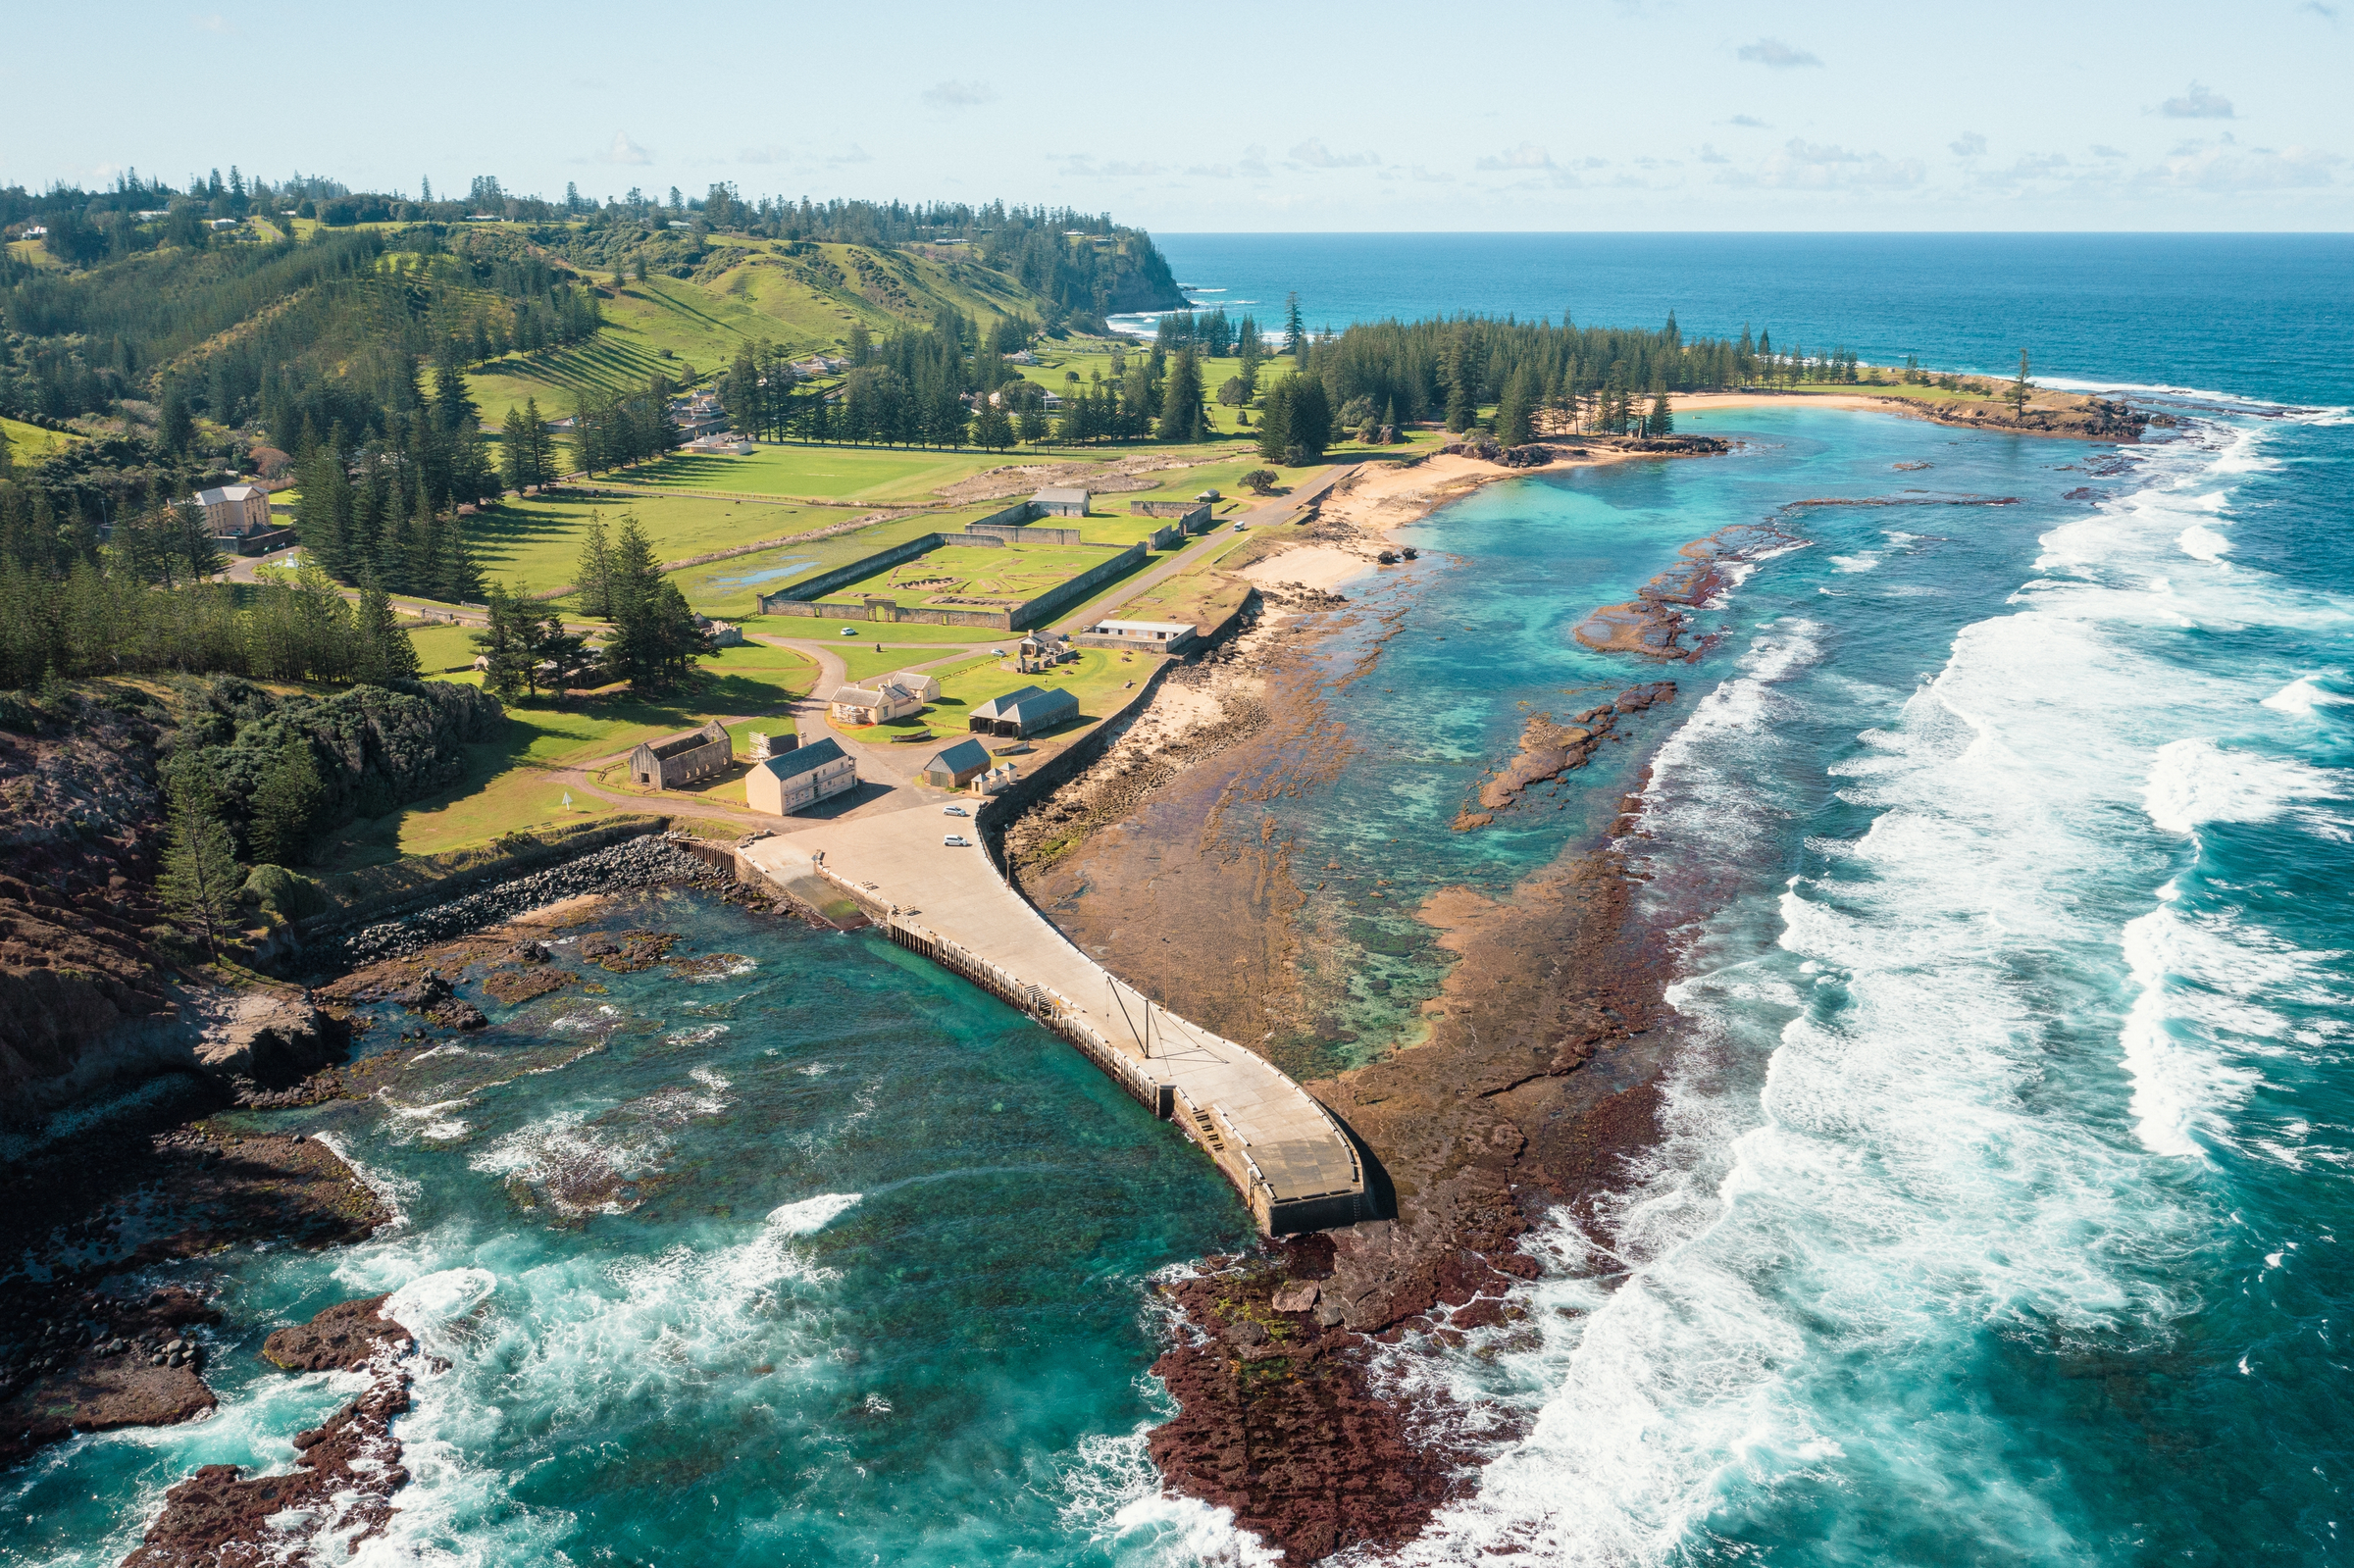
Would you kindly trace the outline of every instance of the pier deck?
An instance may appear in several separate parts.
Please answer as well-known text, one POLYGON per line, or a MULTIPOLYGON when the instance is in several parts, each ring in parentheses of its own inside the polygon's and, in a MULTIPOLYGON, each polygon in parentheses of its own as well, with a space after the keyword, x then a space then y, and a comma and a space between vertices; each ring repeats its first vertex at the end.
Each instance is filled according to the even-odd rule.
POLYGON ((891 937, 1030 1012, 1089 1055, 1125 1089, 1205 1150, 1243 1195, 1264 1233, 1281 1236, 1373 1217, 1363 1170, 1354 1144, 1330 1115, 1292 1079, 1254 1053, 1151 1003, 1073 945, 1000 878, 984 847, 944 847, 948 832, 978 837, 971 823, 920 806, 809 826, 739 849, 748 867, 783 888, 818 884, 855 899, 891 937))

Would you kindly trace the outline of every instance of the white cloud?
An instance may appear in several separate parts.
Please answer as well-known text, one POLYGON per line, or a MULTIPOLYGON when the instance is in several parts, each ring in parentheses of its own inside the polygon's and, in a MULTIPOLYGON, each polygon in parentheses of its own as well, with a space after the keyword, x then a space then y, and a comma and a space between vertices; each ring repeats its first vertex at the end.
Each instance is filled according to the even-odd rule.
POLYGON ((1734 116, 1729 123, 1733 126, 1751 128, 1770 128, 1767 123, 1754 116, 1743 114, 1734 116))
POLYGON ((1099 165, 1087 155, 1066 155, 1061 161, 1064 175, 1077 177, 1141 177, 1157 176, 1167 172, 1159 164, 1149 162, 1114 161, 1099 165))
POLYGON ((1456 175, 1441 171, 1433 171, 1423 166, 1416 165, 1411 167, 1409 174, 1411 179, 1422 182, 1443 183, 1456 182, 1456 175))
POLYGON ((2315 15, 2334 24, 2339 14, 2335 6, 2323 3, 2323 0, 2304 0, 2297 8, 2299 12, 2315 15))
POLYGON ((2188 143, 2178 147, 2159 164, 2136 173, 2134 185, 2149 190, 2194 190, 2221 193, 2318 187, 2335 184, 2337 169, 2346 161, 2335 153, 2296 146, 2280 150, 2243 147, 2227 135, 2211 144, 2188 143))
POLYGON ((2233 119, 2235 115, 2231 101, 2193 80, 2184 94, 2165 100, 2160 107, 2160 114, 2170 118, 2201 118, 2233 119))
POLYGON ((997 93, 988 82, 947 79, 938 82, 925 90, 921 96, 925 103, 941 108, 953 109, 983 105, 996 101, 997 93))
POLYGON ((1704 142, 1698 154, 1698 160, 1704 164, 1720 165, 1729 164, 1733 161, 1726 155, 1719 153, 1709 143, 1704 142))
POLYGON ((1479 157, 1473 168, 1482 172, 1536 170, 1553 170, 1556 166, 1548 150, 1531 140, 1524 140, 1500 154, 1479 157))
POLYGON ((2092 144, 2088 150, 2095 157, 2114 160, 2125 158, 2126 154, 2123 150, 2104 144, 2092 144))
POLYGON ((1962 133, 1957 139, 1949 144, 1949 150, 1958 157, 1973 157, 1983 155, 1988 149, 1987 137, 1980 133, 1970 131, 1962 133))
POLYGON ((1781 150, 1750 171, 1727 171, 1717 177, 1722 182, 1796 189, 1903 188, 1920 184, 1925 179, 1925 169, 1919 159, 1891 159, 1879 153, 1858 153, 1833 144, 1813 144, 1795 137, 1781 150))
POLYGON ((736 160, 741 163, 758 165, 783 163, 789 160, 788 149, 773 144, 755 147, 747 146, 740 149, 736 160))
POLYGON ((1381 161, 1377 153, 1370 151, 1337 154, 1328 149, 1319 138, 1312 136, 1289 150, 1287 156, 1296 163, 1315 169, 1340 169, 1377 167, 1381 161))
POLYGON ((1762 37, 1752 43, 1740 46, 1736 54, 1741 61, 1760 64, 1778 69, 1821 66, 1822 62, 1812 52, 1796 48, 1777 38, 1762 37))
POLYGON ((872 155, 866 152, 860 145, 853 143, 846 152, 829 157, 826 161, 829 165, 842 166, 864 164, 874 161, 872 155))
POLYGON ((225 35, 236 35, 240 30, 230 23, 223 14, 216 12, 192 18, 191 25, 198 30, 225 35))
POLYGON ((618 130, 610 146, 596 156, 593 161, 611 165, 647 165, 653 162, 652 153, 632 141, 625 132, 618 130))

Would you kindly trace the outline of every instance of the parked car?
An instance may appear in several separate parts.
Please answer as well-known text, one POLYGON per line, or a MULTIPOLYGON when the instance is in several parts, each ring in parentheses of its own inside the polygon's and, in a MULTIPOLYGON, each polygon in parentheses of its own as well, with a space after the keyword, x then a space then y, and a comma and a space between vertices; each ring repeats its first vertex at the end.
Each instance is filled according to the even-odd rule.
POLYGON ((846 637, 858 635, 857 629, 846 627, 841 630, 840 635, 846 637))
POLYGON ((949 834, 945 835, 943 840, 944 846, 952 847, 964 847, 969 846, 968 841, 964 836, 958 834, 949 834))
POLYGON ((944 814, 950 816, 962 818, 970 816, 968 812, 962 805, 953 804, 944 805, 944 814))

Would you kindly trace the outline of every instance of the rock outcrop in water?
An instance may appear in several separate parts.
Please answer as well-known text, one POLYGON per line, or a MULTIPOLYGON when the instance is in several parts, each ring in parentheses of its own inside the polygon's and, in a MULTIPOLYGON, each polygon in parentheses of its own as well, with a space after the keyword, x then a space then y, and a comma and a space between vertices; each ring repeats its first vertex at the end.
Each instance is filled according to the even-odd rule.
POLYGON ((163 1508, 122 1568, 223 1568, 231 1564, 312 1560, 314 1545, 337 1544, 340 1558, 383 1532, 394 1511, 389 1499, 409 1479, 391 1422, 410 1407, 408 1363, 415 1340, 405 1327, 379 1314, 387 1297, 380 1296, 332 1306, 304 1325, 273 1333, 263 1353, 273 1364, 291 1371, 348 1370, 373 1372, 371 1386, 318 1427, 293 1436, 298 1455, 291 1471, 248 1476, 237 1465, 206 1465, 167 1492, 163 1508))
POLYGON ((1570 725, 1556 723, 1550 714, 1534 714, 1525 722, 1519 751, 1510 763, 1480 785, 1477 796, 1478 811, 1466 807, 1452 824, 1458 833, 1492 824, 1495 813, 1511 807, 1529 787, 1584 765, 1598 747, 1612 735, 1618 719, 1672 699, 1677 689, 1673 682, 1658 682, 1626 689, 1614 701, 1581 711, 1570 725))

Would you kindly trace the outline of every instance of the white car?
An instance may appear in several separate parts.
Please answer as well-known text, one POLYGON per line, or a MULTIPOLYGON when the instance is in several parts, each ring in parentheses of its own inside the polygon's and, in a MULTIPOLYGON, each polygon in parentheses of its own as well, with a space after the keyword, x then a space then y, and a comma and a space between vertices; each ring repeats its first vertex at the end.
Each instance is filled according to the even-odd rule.
POLYGON ((1232 531, 1244 531, 1248 530, 1248 525, 1238 521, 1232 525, 1232 531))
POLYGON ((964 818, 969 816, 968 810, 960 805, 954 804, 944 805, 944 814, 954 817, 964 818))
POLYGON ((858 632, 856 629, 845 627, 841 631, 840 635, 846 637, 855 636, 858 632))
POLYGON ((967 839, 959 834, 949 834, 945 835, 943 841, 945 847, 964 847, 969 846, 967 839))

